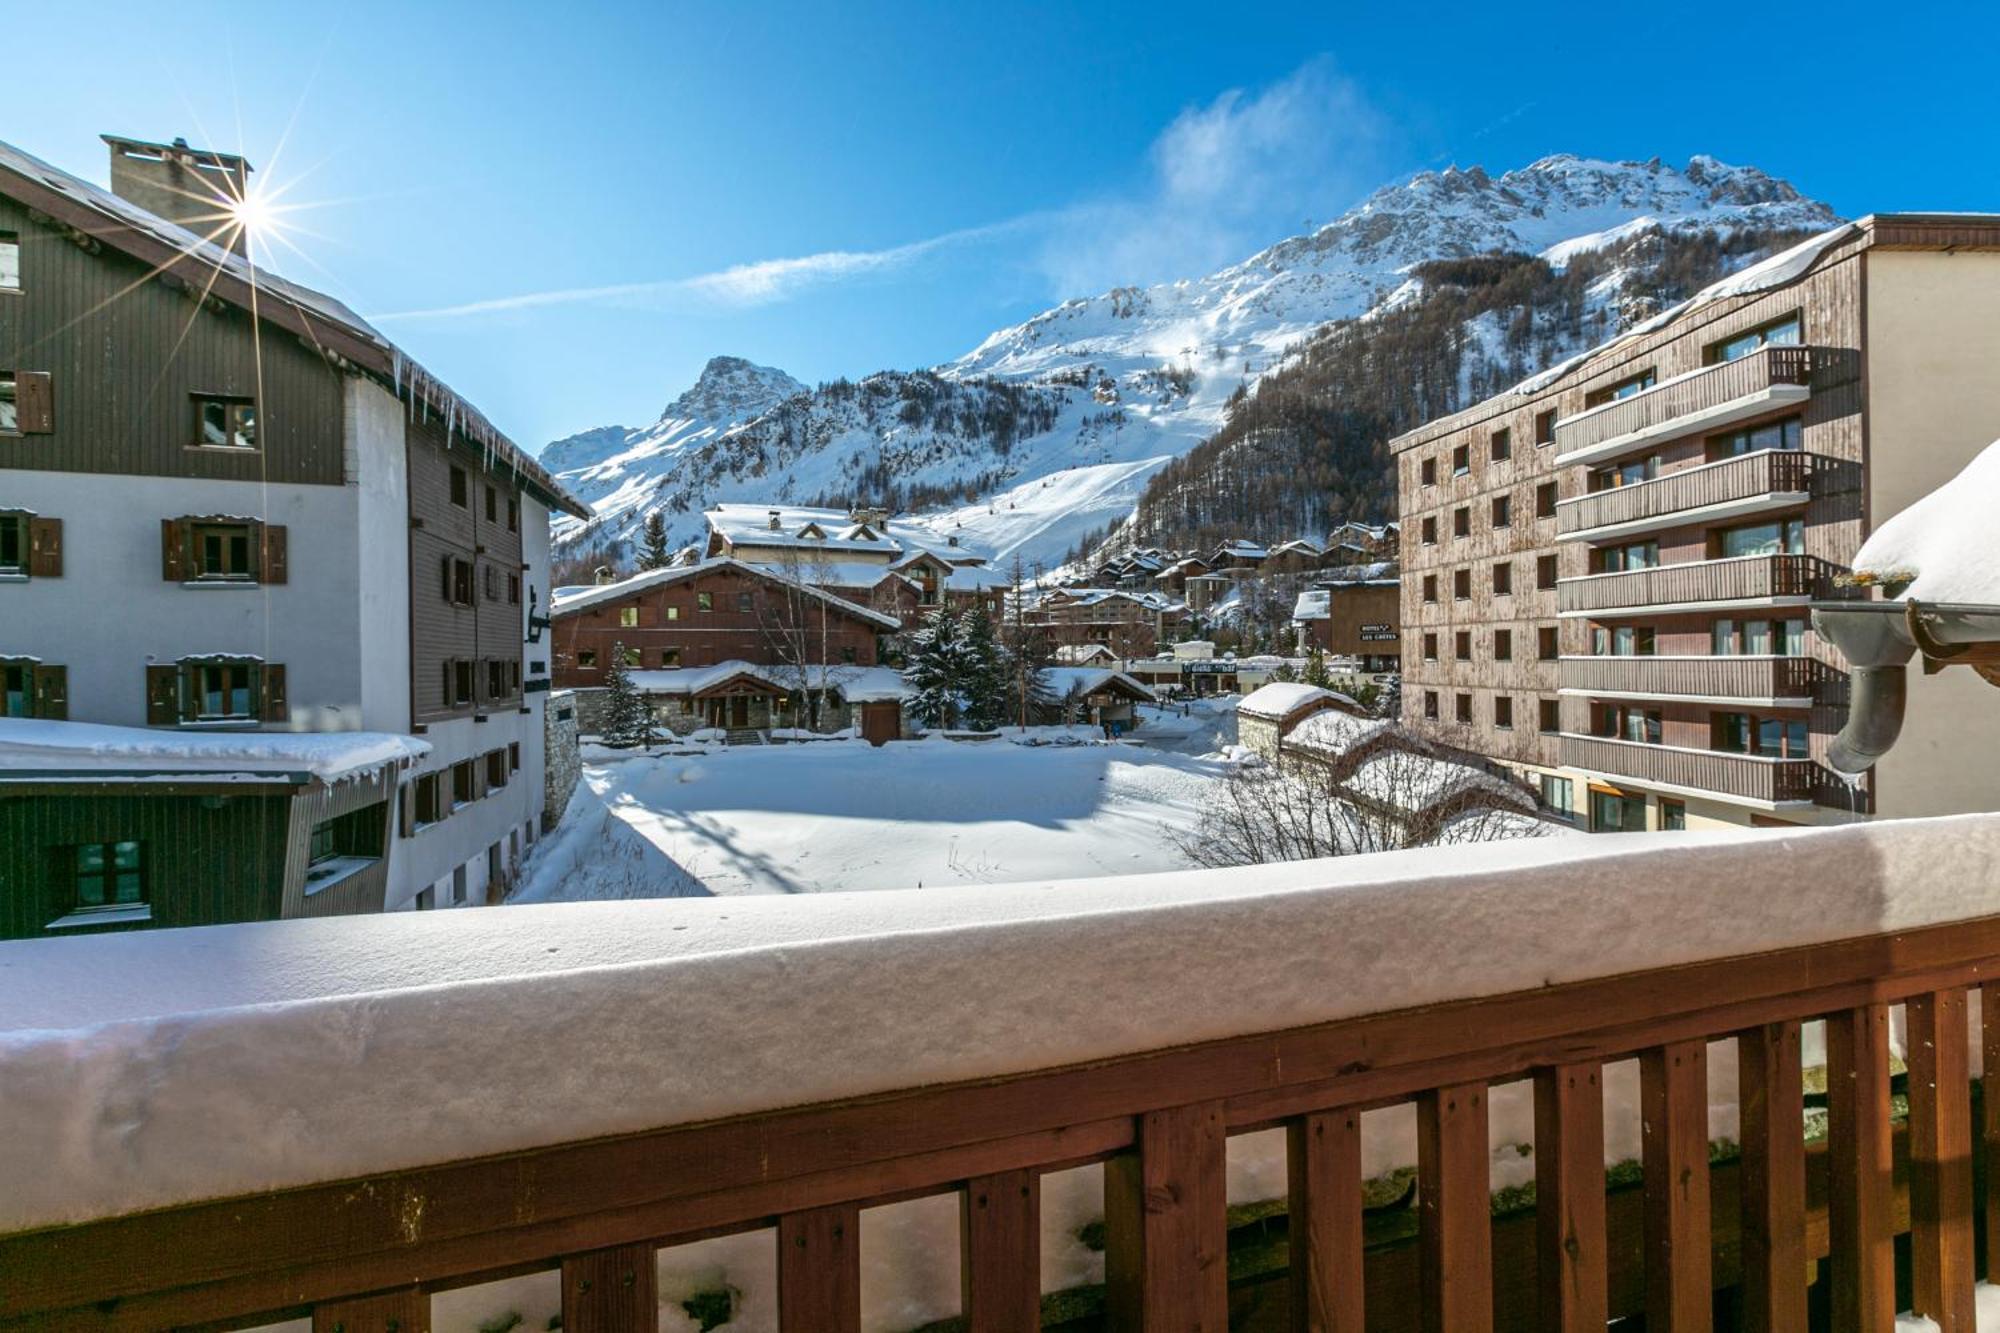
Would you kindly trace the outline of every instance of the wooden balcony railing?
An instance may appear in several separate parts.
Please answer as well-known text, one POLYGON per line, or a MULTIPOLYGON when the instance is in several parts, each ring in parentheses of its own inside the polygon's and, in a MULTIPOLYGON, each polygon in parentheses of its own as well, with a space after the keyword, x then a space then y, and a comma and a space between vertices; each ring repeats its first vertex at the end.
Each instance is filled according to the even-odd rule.
POLYGON ((1717 364, 1667 380, 1653 388, 1557 422, 1555 429, 1555 446, 1559 460, 1632 436, 1635 444, 1687 417, 1693 430, 1715 422, 1735 403, 1754 409, 1762 402, 1775 399, 1774 390, 1797 389, 1799 398, 1810 385, 1817 349, 1804 346, 1772 346, 1732 361, 1717 364))
POLYGON ((1831 594, 1835 569, 1826 561, 1799 553, 1685 562, 1617 573, 1597 574, 1558 581, 1559 611, 1587 613, 1621 609, 1760 600, 1783 597, 1808 598, 1831 594))
POLYGON ((1688 749, 1566 733, 1562 738, 1560 753, 1564 765, 1641 782, 1662 784, 1770 803, 1814 800, 1819 784, 1819 766, 1810 759, 1773 759, 1731 753, 1688 749))
POLYGON ((1818 676, 1825 669, 1813 659, 1804 657, 1711 657, 1597 656, 1563 658, 1559 669, 1562 689, 1666 698, 1699 697, 1734 699, 1811 699, 1818 676))
POLYGON ((1642 483, 1605 490, 1560 502, 1557 511, 1559 533, 1567 534, 1667 517, 1710 506, 1745 501, 1772 495, 1806 495, 1809 489, 1814 456, 1800 452, 1771 450, 1671 473, 1642 483))
MULTIPOLYGON (((1739 1281, 1746 1328, 1805 1329, 1810 1260, 1830 1257, 1832 1328, 1888 1331, 1896 1311, 1898 1226, 1891 1102, 1890 1007, 1906 1006, 1909 1281, 1914 1309, 1949 1329, 1972 1328, 1975 1210, 1984 1210, 1989 1251, 2000 1251, 2000 1188, 1975 1198, 1968 995, 1979 987, 1985 1015, 2000 1015, 2000 917, 1902 919, 1889 896, 1951 864, 1982 864, 1976 848, 1925 843, 1948 836, 1992 847, 1990 831, 1960 821, 1950 829, 1820 831, 1817 860, 1800 839, 1731 845, 1728 866, 1751 881, 1819 866, 1827 922, 1902 920, 1888 930, 1192 1044, 1017 1075, 911 1089, 0 1235, 0 1328, 143 1329, 310 1314, 316 1331, 425 1333, 432 1292, 541 1268, 560 1269, 564 1333, 657 1327, 656 1250, 692 1239, 775 1227, 778 1326, 789 1333, 853 1333, 860 1325, 862 1208, 941 1193, 958 1197, 964 1326, 978 1333, 1040 1328, 1039 1177, 1058 1168, 1105 1162, 1105 1327, 1221 1331, 1230 1326, 1225 1179, 1229 1136, 1281 1125, 1288 1131, 1289 1327, 1344 1333, 1413 1326, 1473 1333, 1500 1327, 1601 1331, 1612 1316, 1643 1313, 1648 1328, 1707 1328, 1715 1283, 1739 1281), (1405 1279, 1381 1278, 1364 1252, 1361 1110, 1415 1104, 1419 1259, 1405 1279), (1490 1205, 1489 1088, 1533 1081, 1536 1263, 1496 1273, 1490 1205), (1639 1060, 1644 1208, 1642 1274, 1615 1269, 1607 1226, 1605 1064, 1639 1060), (1726 1193, 1710 1187, 1707 1062, 1712 1042, 1735 1044, 1742 1158, 1726 1193), (1815 1205, 1802 1126, 1801 1025, 1825 1021, 1829 1128, 1815 1205)), ((2000 1130, 2000 1059, 1986 1060, 1987 1137, 2000 1130)), ((1629 879, 1657 861, 1633 854, 1602 870, 1629 879)), ((1674 904, 1627 893, 1628 911, 1648 902, 1666 924, 1674 904)), ((1502 869, 1479 888, 1514 892, 1502 869)), ((1650 948, 1674 956, 1672 929, 1650 948)))

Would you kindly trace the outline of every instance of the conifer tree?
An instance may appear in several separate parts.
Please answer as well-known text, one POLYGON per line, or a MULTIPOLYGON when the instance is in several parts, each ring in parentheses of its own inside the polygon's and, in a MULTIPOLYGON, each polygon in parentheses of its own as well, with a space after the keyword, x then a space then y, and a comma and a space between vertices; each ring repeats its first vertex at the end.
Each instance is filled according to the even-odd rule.
POLYGON ((654 739, 654 730, 649 706, 633 685, 625 663, 625 648, 618 643, 612 650, 611 661, 606 673, 607 696, 602 727, 602 739, 606 745, 623 748, 649 744, 654 739))
POLYGON ((941 607, 931 612, 908 638, 904 679, 913 691, 909 702, 913 716, 925 727, 951 728, 958 724, 962 703, 961 691, 966 673, 966 654, 958 616, 948 608, 941 607))
POLYGON ((972 606, 960 613, 960 640, 963 646, 965 676, 961 691, 966 703, 966 722, 971 729, 984 731, 996 729, 1006 721, 1009 711, 1011 672, 1007 657, 996 637, 990 620, 981 607, 972 606))
POLYGON ((1309 653, 1304 676, 1305 683, 1324 689, 1332 689, 1333 679, 1327 667, 1324 653, 1317 647, 1313 647, 1309 653))
POLYGON ((666 567, 671 559, 663 516, 656 510, 647 515, 644 523, 641 554, 638 563, 642 570, 653 570, 666 567))

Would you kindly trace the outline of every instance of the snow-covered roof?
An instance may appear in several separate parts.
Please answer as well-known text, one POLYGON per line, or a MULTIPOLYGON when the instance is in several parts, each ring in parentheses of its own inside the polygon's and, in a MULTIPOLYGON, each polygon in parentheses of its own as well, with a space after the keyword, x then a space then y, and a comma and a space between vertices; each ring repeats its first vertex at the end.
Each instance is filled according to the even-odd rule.
POLYGON ((1384 586, 1395 586, 1400 584, 1398 564, 1392 560, 1380 560, 1333 567, 1319 571, 1315 583, 1322 588, 1334 588, 1353 585, 1384 586))
POLYGON ((825 602, 857 618, 864 619, 886 629, 900 629, 901 621, 765 567, 731 557, 710 557, 693 566, 672 566, 644 572, 614 583, 588 587, 569 596, 551 595, 551 615, 569 615, 600 605, 617 602, 636 593, 683 581, 722 569, 734 569, 764 580, 782 585, 825 602))
POLYGON ((598 902, 281 921, 0 943, 0 1232, 31 1228, 924 1085, 993 1077, 1407 1008, 1981 917, 1991 912, 1991 866, 2000 860, 2000 816, 1978 815, 1809 829, 1750 829, 1531 839, 1219 870, 955 889, 598 902), (786 1014, 743 1042, 744 1014, 786 1014), (619 1042, 600 1041, 604 1014, 620 1016, 619 1042), (463 1010, 478 1022, 437 1022, 463 1010))
POLYGON ((696 697, 736 680, 748 679, 782 692, 805 686, 814 690, 823 686, 835 688, 850 702, 870 702, 901 699, 909 693, 899 673, 892 668, 839 664, 775 665, 733 660, 708 666, 659 669, 631 669, 626 674, 634 689, 645 695, 696 697))
POLYGON ((1316 558, 1324 554, 1325 548, 1316 543, 1306 539, 1292 539, 1272 548, 1271 555, 1296 554, 1316 558))
POLYGON ((1298 621, 1327 619, 1330 615, 1330 596, 1326 589, 1311 589, 1299 593, 1292 612, 1292 619, 1298 621))
MULTIPOLYGON (((1317 705, 1331 707, 1342 703, 1352 706, 1352 701, 1328 689, 1301 682, 1284 682, 1274 681, 1264 685, 1239 701, 1236 708, 1238 714, 1281 721, 1304 708, 1317 705)), ((1268 664, 1274 669, 1282 664, 1281 659, 1275 659, 1268 664)))
POLYGON ((6 143, 0 141, 0 192, 34 204, 48 203, 47 209, 95 238, 148 263, 156 263, 152 248, 164 246, 201 269, 189 275, 207 295, 252 310, 251 291, 255 293, 257 315, 268 319, 297 314, 309 331, 316 320, 323 332, 337 330, 358 345, 339 349, 363 360, 366 369, 385 379, 413 414, 433 415, 493 456, 487 466, 519 478, 551 505, 584 520, 591 512, 532 457, 499 431, 477 408, 423 368, 345 304, 331 296, 286 279, 247 258, 6 143), (234 281, 208 281, 217 272, 234 281))
POLYGON ((1395 724, 1386 719, 1359 716, 1334 709, 1325 709, 1302 719, 1283 737, 1286 749, 1304 751, 1338 758, 1389 729, 1395 724))
POLYGON ((373 732, 194 732, 36 719, 0 718, 0 782, 141 774, 150 778, 197 775, 207 778, 286 778, 304 774, 327 783, 419 759, 431 751, 430 743, 410 736, 373 732))
POLYGON ((878 562, 835 559, 815 561, 780 561, 744 560, 751 567, 782 580, 800 580, 819 587, 865 590, 873 589, 887 579, 902 577, 889 565, 878 562))
POLYGON ((1863 544, 1853 561, 1854 572, 1874 583, 1896 586, 1895 596, 1933 602, 2000 607, 2000 542, 1994 538, 1993 511, 2000 502, 2000 440, 1984 448, 1956 476, 1886 521, 1863 544))
POLYGON ((1060 645, 1055 648, 1053 655, 1055 662, 1069 664, 1087 663, 1101 657, 1116 658, 1116 654, 1106 645, 1097 643, 1090 644, 1060 645))
POLYGON ((1382 751, 1362 761, 1343 784, 1350 792, 1413 815, 1465 794, 1475 791, 1494 800, 1532 812, 1534 800, 1522 789, 1471 765, 1410 749, 1396 748, 1382 751))
POLYGON ((1149 701, 1157 698, 1151 690, 1132 676, 1120 670, 1099 667, 1058 665, 1045 668, 1044 675, 1050 691, 1058 698, 1072 694, 1086 695, 1107 691, 1124 693, 1149 701))

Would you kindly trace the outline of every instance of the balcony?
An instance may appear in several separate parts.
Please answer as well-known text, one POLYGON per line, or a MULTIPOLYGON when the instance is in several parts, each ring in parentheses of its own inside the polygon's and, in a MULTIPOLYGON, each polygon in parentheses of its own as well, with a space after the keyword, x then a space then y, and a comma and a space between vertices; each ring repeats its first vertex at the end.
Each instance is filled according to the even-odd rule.
POLYGON ((1561 764, 1610 777, 1758 804, 1767 807, 1810 803, 1816 798, 1820 769, 1811 759, 1771 759, 1757 756, 1657 745, 1564 732, 1561 739, 1561 764))
POLYGON ((1768 707, 1807 707, 1812 701, 1816 677, 1823 669, 1813 658, 1745 656, 1568 656, 1560 661, 1560 686, 1563 693, 1607 698, 1666 699, 1719 704, 1761 704, 1768 707))
POLYGON ((1811 392, 1811 374, 1816 358, 1827 350, 1797 346, 1772 346, 1735 360, 1701 368, 1665 381, 1652 388, 1557 422, 1554 446, 1561 464, 1594 464, 1673 438, 1718 428, 1809 399, 1811 392))
POLYGON ((1832 1303, 1856 1328, 1889 1329, 1900 1275, 1921 1315, 1970 1328, 1975 1213, 1996 1203, 1972 1121, 1969 995, 2000 970, 2000 918, 1981 915, 1977 894, 1936 892, 1937 869, 2000 862, 2000 818, 1862 824, 1710 842, 1671 834, 1547 840, 1505 857, 1408 853, 1423 885, 1379 858, 1189 874, 1169 883, 1101 880, 960 894, 602 904, 613 913, 527 907, 458 914, 448 938, 417 916, 212 928, 201 943, 256 958, 187 990, 185 938, 171 933, 6 947, 0 1005, 14 1026, 0 1046, 0 1326, 135 1329, 312 1316, 315 1328, 424 1330, 439 1292, 461 1316, 472 1284, 514 1277, 560 1301, 514 1322, 581 1332, 658 1326, 657 1268, 693 1239, 736 1234, 747 1257, 733 1270, 785 1333, 854 1333, 863 1323, 862 1249, 877 1285, 942 1256, 951 1307, 884 1327, 961 1314, 969 1330, 1081 1327, 1223 1330, 1236 1297, 1275 1327, 1593 1328, 1644 1312, 1649 1327, 1705 1327, 1713 1289, 1737 1286, 1758 1327, 1805 1328, 1809 1262, 1826 1255, 1832 1303), (1042 1293, 1041 1236, 1067 1236, 1077 1206, 1102 1219, 1104 1283, 1042 1293), (1418 1206, 1364 1202, 1362 1174, 1412 1105, 1418 1206), (1801 1024, 1826 1020, 1826 1136, 1802 1134, 1801 1024), (1736 1138, 1709 1164, 1709 1045, 1738 1072, 1717 1093, 1742 1109, 1736 1138), (1229 1163, 1271 1156, 1267 1205, 1232 1233, 1229 1163), (1534 1143, 1535 1204, 1491 1197, 1496 1149, 1534 1143), (1907 1115, 1892 1123, 1888 1021, 1906 1004, 1907 1115), (1635 1185, 1606 1187, 1606 1128, 1641 1136, 1635 1185), (1101 1193, 1082 1191, 1044 1176, 1101 1165, 1101 1193))
POLYGON ((1684 524, 1725 520, 1795 507, 1810 499, 1810 479, 1816 460, 1812 455, 1786 450, 1767 450, 1675 472, 1645 482, 1618 487, 1560 502, 1557 509, 1559 541, 1595 541, 1622 538, 1684 524))
POLYGON ((1583 576, 1558 580, 1558 604, 1560 615, 1607 617, 1625 614, 1742 609, 1806 604, 1814 598, 1837 595, 1832 579, 1836 571, 1830 563, 1808 555, 1784 554, 1686 562, 1643 569, 1583 576))

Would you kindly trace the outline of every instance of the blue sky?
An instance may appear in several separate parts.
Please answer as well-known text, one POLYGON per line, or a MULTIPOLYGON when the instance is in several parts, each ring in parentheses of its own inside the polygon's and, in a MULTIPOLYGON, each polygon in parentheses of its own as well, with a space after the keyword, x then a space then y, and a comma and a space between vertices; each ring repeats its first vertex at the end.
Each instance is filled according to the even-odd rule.
POLYGON ((646 423, 718 352, 778 365, 807 381, 945 361, 1065 296, 1204 273, 1334 215, 1389 179, 1454 163, 1504 170, 1554 151, 1681 162, 1697 151, 1766 168, 1849 215, 1895 209, 2000 209, 2000 143, 1971 129, 1990 120, 1988 58, 2000 21, 1964 15, 1893 22, 1835 5, 1741 7, 1698 22, 1665 5, 1583 9, 1518 5, 1129 5, 188 4, 90 7, 0 0, 13 50, 0 137, 90 179, 105 179, 104 131, 243 149, 282 197, 300 254, 278 248, 279 269, 348 300, 530 446, 590 425, 646 423))

